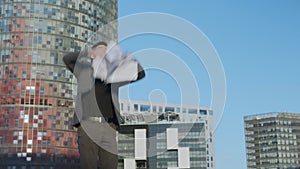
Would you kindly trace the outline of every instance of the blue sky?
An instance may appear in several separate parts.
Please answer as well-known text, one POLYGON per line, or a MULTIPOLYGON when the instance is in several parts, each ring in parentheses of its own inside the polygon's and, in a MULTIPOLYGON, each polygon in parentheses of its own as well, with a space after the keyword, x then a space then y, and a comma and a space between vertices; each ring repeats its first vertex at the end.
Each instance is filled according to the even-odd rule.
MULTIPOLYGON (((246 161, 243 125, 243 116, 276 111, 300 112, 300 14, 300 1, 296 0, 262 1, 255 0, 249 1, 226 0, 214 1, 190 0, 191 1, 167 0, 162 1, 156 0, 146 1, 136 0, 120 1, 119 0, 119 17, 142 12, 162 12, 178 16, 187 20, 200 29, 210 40, 216 49, 223 64, 226 77, 227 89, 227 97, 223 117, 215 133, 216 164, 218 169, 246 169, 246 161)), ((195 60, 195 55, 179 42, 165 37, 151 35, 144 35, 125 40, 124 45, 129 52, 150 48, 160 48, 171 52, 182 58, 194 74, 199 86, 201 100, 200 104, 209 106, 211 100, 209 76, 200 62, 195 60)), ((180 93, 174 79, 166 73, 148 69, 147 78, 135 84, 130 87, 130 98, 137 100, 149 100, 149 93, 153 92, 150 98, 156 100, 154 89, 160 89, 165 95, 167 102, 180 103, 180 93)))

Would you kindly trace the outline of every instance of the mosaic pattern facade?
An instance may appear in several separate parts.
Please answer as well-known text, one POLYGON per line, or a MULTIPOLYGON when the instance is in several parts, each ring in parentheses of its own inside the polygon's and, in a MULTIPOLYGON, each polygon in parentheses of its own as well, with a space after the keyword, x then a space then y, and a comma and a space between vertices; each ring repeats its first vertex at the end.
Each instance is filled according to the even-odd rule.
POLYGON ((78 158, 76 131, 71 125, 73 113, 74 105, 73 99, 76 94, 76 81, 72 74, 66 69, 62 61, 62 56, 68 52, 73 51, 79 51, 84 44, 93 33, 107 23, 117 18, 117 0, 33 0, 1 0, 0 5, 0 109, 0 168, 10 169, 25 168, 78 168, 79 156, 78 158))

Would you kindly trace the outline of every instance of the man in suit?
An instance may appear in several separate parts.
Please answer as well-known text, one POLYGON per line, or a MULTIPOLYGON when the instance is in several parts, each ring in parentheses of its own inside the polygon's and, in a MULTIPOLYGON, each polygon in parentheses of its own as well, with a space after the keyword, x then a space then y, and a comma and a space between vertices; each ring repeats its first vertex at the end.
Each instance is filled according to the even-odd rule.
POLYGON ((70 53, 64 56, 63 60, 69 70, 76 76, 78 84, 76 104, 73 122, 73 125, 78 128, 78 145, 80 156, 80 160, 81 168, 86 169, 96 169, 98 165, 98 160, 101 169, 117 169, 118 159, 117 151, 116 130, 119 129, 121 121, 118 98, 118 90, 120 86, 139 80, 145 76, 145 73, 141 66, 131 56, 124 57, 116 45, 111 45, 109 49, 107 44, 104 42, 98 42, 89 49, 78 53, 70 53))

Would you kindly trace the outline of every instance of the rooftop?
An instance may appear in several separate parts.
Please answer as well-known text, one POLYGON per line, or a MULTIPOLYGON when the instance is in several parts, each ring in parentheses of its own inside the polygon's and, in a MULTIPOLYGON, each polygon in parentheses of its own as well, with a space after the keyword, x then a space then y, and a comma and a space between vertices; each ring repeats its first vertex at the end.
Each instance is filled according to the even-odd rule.
POLYGON ((269 113, 256 114, 254 115, 244 116, 244 120, 246 121, 251 120, 256 120, 268 118, 282 117, 289 118, 296 118, 300 119, 300 113, 283 112, 267 112, 269 113))
MULTIPOLYGON (((213 116, 212 108, 208 107, 199 106, 191 105, 185 105, 168 103, 164 103, 144 101, 124 100, 120 100, 121 110, 121 114, 124 119, 124 124, 141 124, 174 123, 186 123, 205 122, 208 118, 213 116)), ((208 120, 212 121, 212 118, 208 120)))

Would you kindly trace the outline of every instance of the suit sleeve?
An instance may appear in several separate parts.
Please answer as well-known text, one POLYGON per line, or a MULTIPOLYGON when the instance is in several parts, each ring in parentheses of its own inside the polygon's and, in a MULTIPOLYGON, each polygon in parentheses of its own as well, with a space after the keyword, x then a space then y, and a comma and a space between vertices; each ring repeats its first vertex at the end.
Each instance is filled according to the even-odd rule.
POLYGON ((138 75, 137 80, 139 80, 145 77, 145 72, 142 66, 138 63, 138 75))
POLYGON ((73 73, 74 72, 74 68, 76 63, 77 58, 79 54, 79 52, 74 52, 66 54, 63 58, 63 62, 64 62, 68 70, 69 70, 73 73))

